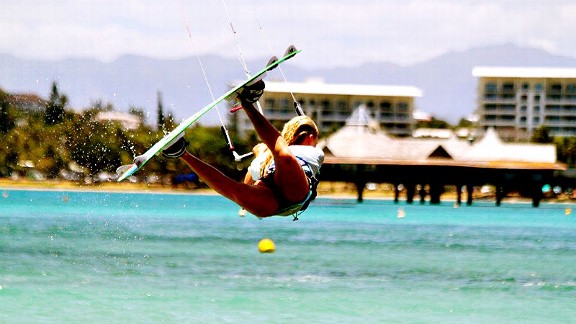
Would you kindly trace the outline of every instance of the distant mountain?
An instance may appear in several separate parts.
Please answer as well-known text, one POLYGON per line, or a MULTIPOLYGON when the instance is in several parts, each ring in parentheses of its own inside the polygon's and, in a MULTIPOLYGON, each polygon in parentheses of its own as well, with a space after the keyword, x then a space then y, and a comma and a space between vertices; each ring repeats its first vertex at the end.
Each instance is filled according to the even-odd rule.
MULTIPOLYGON (((8 55, 0 55, 0 88, 10 92, 33 92, 47 98, 52 80, 58 82, 60 92, 68 95, 71 105, 78 109, 88 107, 92 101, 101 100, 105 103, 111 103, 119 110, 125 110, 132 106, 143 108, 150 114, 149 122, 154 122, 158 90, 162 92, 164 108, 173 112, 178 119, 183 119, 211 101, 210 95, 196 58, 177 60, 161 60, 137 56, 123 56, 110 63, 84 59, 71 59, 56 61, 25 60, 8 55)), ((417 100, 417 109, 431 113, 437 117, 455 123, 461 118, 470 115, 475 109, 476 81, 470 73, 475 66, 517 66, 576 67, 576 59, 554 55, 540 50, 509 45, 499 45, 472 49, 461 52, 452 52, 415 65, 403 66, 387 63, 369 63, 354 67, 322 69, 303 69, 294 64, 284 65, 284 72, 289 81, 300 82, 310 78, 320 78, 329 83, 400 85, 415 86, 423 90, 424 96, 417 100)), ((244 74, 236 59, 226 59, 215 56, 204 56, 201 60, 215 96, 222 94, 230 82, 244 78, 244 74)), ((264 65, 267 59, 249 62, 254 72, 264 65)), ((218 122, 216 115, 212 114, 203 121, 209 124, 218 122)))

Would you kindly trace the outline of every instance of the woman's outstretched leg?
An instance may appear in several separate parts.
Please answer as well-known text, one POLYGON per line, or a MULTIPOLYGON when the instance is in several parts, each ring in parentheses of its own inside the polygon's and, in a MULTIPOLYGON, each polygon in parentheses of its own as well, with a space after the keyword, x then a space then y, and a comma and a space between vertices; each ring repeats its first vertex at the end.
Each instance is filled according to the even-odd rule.
POLYGON ((279 204, 278 200, 271 189, 262 185, 255 185, 242 183, 230 178, 214 167, 192 155, 186 151, 187 143, 182 134, 163 150, 163 155, 170 158, 182 158, 193 171, 210 187, 220 194, 235 202, 248 211, 259 217, 264 217, 273 215, 279 208, 279 204))
POLYGON ((194 172, 211 188, 223 196, 235 202, 249 212, 257 216, 262 217, 271 216, 278 210, 279 206, 278 201, 272 190, 262 185, 251 185, 236 181, 230 178, 212 166, 194 156, 186 151, 181 157, 194 172))

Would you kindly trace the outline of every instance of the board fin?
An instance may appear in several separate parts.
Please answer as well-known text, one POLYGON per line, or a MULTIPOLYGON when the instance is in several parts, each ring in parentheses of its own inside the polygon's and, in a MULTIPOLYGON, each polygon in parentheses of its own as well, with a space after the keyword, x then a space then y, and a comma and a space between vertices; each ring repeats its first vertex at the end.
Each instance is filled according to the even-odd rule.
POLYGON ((290 45, 286 50, 283 56, 287 56, 295 52, 297 52, 297 48, 293 45, 290 45))
POLYGON ((270 71, 274 69, 279 65, 275 64, 279 60, 277 56, 272 56, 274 57, 271 57, 266 66, 271 66, 271 67, 266 71, 270 71), (275 65, 273 65, 274 63, 275 65))

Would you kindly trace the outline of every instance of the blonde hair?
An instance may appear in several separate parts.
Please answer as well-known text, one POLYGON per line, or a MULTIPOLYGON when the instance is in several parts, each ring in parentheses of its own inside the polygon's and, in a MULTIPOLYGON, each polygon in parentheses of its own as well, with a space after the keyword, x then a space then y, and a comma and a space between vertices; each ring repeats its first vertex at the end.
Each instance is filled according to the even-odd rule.
MULTIPOLYGON (((281 135, 288 144, 289 145, 296 145, 301 144, 305 137, 311 134, 317 137, 319 133, 317 126, 310 117, 304 115, 300 116, 296 116, 284 124, 281 135)), ((272 162, 273 156, 269 148, 267 148, 263 153, 267 155, 261 164, 260 169, 260 177, 264 177, 266 171, 272 162)))
POLYGON ((293 118, 285 124, 281 133, 283 137, 290 146, 302 140, 301 136, 305 134, 312 134, 318 136, 319 132, 317 127, 313 120, 309 117, 304 115, 302 116, 298 116, 293 118))

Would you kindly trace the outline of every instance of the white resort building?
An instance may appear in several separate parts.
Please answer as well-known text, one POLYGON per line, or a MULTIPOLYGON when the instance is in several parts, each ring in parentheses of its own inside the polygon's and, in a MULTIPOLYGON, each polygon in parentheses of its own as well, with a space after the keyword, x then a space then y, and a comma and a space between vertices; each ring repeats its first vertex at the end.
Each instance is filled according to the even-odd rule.
POLYGON ((576 136, 576 68, 531 68, 509 67, 478 67, 473 69, 472 74, 478 78, 477 89, 477 111, 480 125, 484 130, 493 127, 503 137, 516 140, 526 140, 530 138, 536 129, 542 126, 548 127, 552 136, 576 136))
MULTIPOLYGON (((322 132, 332 132, 344 126, 346 121, 357 107, 364 105, 373 119, 390 135, 405 136, 410 136, 415 124, 413 113, 415 109, 415 99, 422 96, 422 91, 415 87, 401 86, 343 84, 328 84, 318 81, 312 81, 301 83, 267 81, 265 93, 260 100, 264 115, 276 126, 280 127, 287 121, 296 115, 294 107, 294 99, 298 101, 305 114, 314 119, 322 132)), ((245 114, 232 114, 232 122, 241 137, 254 129, 245 114)))

